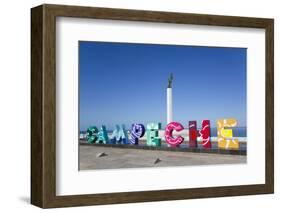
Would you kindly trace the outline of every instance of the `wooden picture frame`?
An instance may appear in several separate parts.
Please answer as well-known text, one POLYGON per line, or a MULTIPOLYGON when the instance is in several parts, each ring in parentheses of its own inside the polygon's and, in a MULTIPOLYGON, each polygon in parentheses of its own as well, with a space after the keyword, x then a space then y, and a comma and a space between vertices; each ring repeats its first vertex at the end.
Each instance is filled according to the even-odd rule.
POLYGON ((55 5, 49 5, 45 4, 31 9, 31 203, 42 208, 108 204, 142 202, 172 200, 229 196, 261 194, 274 193, 274 19, 208 15, 132 10, 73 6, 55 5), (56 17, 64 17, 136 21, 201 25, 258 28, 265 29, 266 41, 265 53, 266 69, 266 108, 265 123, 267 127, 266 132, 265 167, 265 184, 211 187, 204 188, 176 189, 149 191, 137 191, 131 192, 111 193, 59 196, 56 195, 56 66, 56 17))

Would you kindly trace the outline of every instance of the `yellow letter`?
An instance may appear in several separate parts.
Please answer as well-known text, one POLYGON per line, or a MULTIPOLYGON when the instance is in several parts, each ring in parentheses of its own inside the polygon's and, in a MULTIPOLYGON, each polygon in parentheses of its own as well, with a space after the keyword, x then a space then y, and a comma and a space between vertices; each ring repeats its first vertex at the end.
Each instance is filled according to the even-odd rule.
POLYGON ((227 127, 229 128, 237 126, 237 120, 232 118, 233 119, 221 119, 217 121, 217 129, 218 147, 220 149, 239 149, 239 143, 238 139, 235 139, 233 138, 232 129, 225 129, 225 127, 227 127))

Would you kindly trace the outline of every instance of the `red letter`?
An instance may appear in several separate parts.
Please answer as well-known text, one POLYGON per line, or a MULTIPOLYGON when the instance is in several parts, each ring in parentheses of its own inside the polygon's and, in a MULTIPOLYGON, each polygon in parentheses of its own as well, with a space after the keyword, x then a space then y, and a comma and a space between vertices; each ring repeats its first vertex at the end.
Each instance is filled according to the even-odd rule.
POLYGON ((197 148, 197 125, 196 121, 189 121, 189 148, 197 148))
POLYGON ((199 132, 201 138, 202 136, 202 146, 205 148, 211 148, 210 131, 210 121, 208 120, 203 120, 202 123, 202 128, 199 132))

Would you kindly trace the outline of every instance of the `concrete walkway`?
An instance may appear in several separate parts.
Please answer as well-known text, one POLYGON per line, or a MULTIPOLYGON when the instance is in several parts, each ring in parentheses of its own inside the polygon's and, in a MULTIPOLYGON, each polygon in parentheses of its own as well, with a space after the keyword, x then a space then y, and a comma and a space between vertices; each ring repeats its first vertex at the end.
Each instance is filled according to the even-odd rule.
POLYGON ((234 155, 212 154, 199 153, 183 152, 163 151, 153 150, 131 149, 118 148, 106 147, 90 146, 80 145, 79 150, 80 170, 107 169, 133 168, 150 167, 160 167, 177 166, 200 165, 223 164, 237 164, 246 163, 247 156, 234 155), (161 159, 159 160, 155 163, 156 159, 161 159), (102 156, 101 153, 105 153, 102 156))

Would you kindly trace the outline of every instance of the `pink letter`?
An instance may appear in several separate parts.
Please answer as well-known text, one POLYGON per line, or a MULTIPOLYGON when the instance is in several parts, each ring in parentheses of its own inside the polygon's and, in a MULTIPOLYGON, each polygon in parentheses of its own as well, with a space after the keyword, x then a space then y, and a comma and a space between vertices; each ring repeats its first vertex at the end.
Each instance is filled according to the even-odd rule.
POLYGON ((172 146, 172 147, 176 147, 183 142, 184 138, 180 136, 179 136, 175 138, 172 136, 173 130, 180 131, 184 129, 184 128, 180 123, 176 122, 172 122, 168 124, 165 129, 165 136, 166 142, 172 146))

